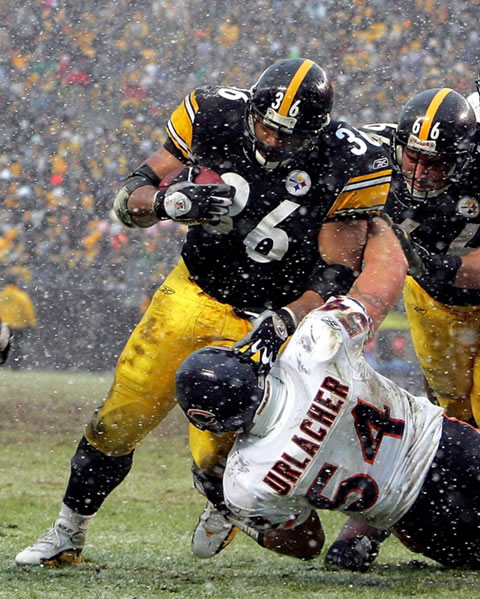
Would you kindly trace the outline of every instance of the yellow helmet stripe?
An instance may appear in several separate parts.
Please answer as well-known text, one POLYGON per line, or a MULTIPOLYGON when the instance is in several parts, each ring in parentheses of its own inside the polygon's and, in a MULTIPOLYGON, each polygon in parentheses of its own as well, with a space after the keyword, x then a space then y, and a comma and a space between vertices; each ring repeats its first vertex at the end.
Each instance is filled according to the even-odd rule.
POLYGON ((447 88, 442 88, 433 98, 431 102, 426 111, 424 119, 419 133, 418 138, 423 141, 427 141, 429 136, 432 124, 434 120, 435 115, 440 105, 444 99, 453 89, 447 88))
POLYGON ((289 111, 298 89, 303 81, 307 73, 314 64, 313 60, 306 59, 300 66, 291 81, 286 91, 278 112, 282 116, 288 116, 289 111))

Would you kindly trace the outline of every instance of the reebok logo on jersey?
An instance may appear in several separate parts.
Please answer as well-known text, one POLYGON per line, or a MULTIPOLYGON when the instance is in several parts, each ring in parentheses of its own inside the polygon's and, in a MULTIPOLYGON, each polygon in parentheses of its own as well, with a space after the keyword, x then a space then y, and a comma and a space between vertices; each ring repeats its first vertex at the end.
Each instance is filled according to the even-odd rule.
POLYGON ((312 184, 310 176, 304 171, 299 170, 295 170, 290 172, 287 176, 285 184, 288 193, 295 196, 301 196, 307 194, 311 188, 312 184))
POLYGON ((388 159, 387 157, 383 157, 375 160, 373 164, 373 169, 383 169, 388 167, 388 159))

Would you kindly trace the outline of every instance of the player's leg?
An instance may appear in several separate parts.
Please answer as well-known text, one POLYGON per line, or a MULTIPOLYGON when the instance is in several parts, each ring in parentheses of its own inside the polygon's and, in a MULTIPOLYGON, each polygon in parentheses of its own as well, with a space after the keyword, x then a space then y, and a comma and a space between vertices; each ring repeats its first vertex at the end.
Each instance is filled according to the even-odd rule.
POLYGON ((125 456, 113 457, 105 455, 90 445, 83 437, 71 462, 71 473, 61 509, 57 519, 49 530, 38 541, 15 556, 17 565, 39 565, 58 566, 64 564, 79 564, 82 559, 81 555, 85 542, 88 527, 103 501, 109 494, 127 476, 132 463, 133 451, 125 456))
POLYGON ((461 421, 444 418, 443 431, 439 446, 418 498, 408 512, 393 527, 393 533, 412 551, 425 555, 448 567, 465 567, 480 568, 480 487, 478 483, 480 476, 480 431, 461 421))
MULTIPOLYGON (((472 409, 474 422, 470 423, 480 428, 480 340, 479 340, 474 360, 473 373, 473 386, 470 398, 472 409)), ((476 325, 477 331, 480 331, 480 311, 475 313, 476 325)))
POLYGON ((204 559, 212 557, 224 549, 233 539, 239 530, 215 506, 223 504, 222 478, 227 456, 234 442, 235 437, 234 433, 225 433, 221 435, 216 435, 208 431, 202 431, 189 424, 189 440, 194 464, 192 469, 195 488, 207 498, 207 504, 200 517, 192 537, 192 553, 198 557, 204 559))
MULTIPOLYGON (((235 440, 235 435, 231 433, 216 435, 206 431, 201 431, 190 424, 189 429, 189 441, 194 463, 193 471, 194 475, 194 484, 198 491, 209 499, 200 517, 192 537, 192 551, 196 556, 204 559, 212 557, 225 548, 234 538, 238 530, 222 513, 215 508, 213 504, 218 503, 218 496, 216 501, 209 494, 204 485, 208 486, 214 490, 222 487, 222 478, 227 455, 235 440)), ((225 339, 239 339, 247 333, 247 323, 232 312, 227 314, 224 333, 225 339)), ((232 342, 224 341, 221 345, 232 345, 232 342)))
POLYGON ((217 476, 204 474, 194 465, 193 469, 195 485, 199 492, 208 497, 207 507, 202 514, 194 534, 192 546, 194 554, 201 558, 210 558, 217 554, 229 544, 239 529, 263 547, 281 554, 305 560, 313 559, 319 556, 323 547, 325 539, 321 522, 315 510, 311 511, 304 521, 293 527, 283 528, 257 528, 233 517, 224 503, 222 479, 217 476))
POLYGON ((147 311, 128 341, 118 361, 113 385, 103 405, 94 416, 72 460, 71 473, 59 518, 52 529, 35 544, 17 555, 16 561, 18 565, 52 563, 71 562, 71 553, 77 559, 82 550, 88 525, 106 497, 125 477, 130 469, 135 446, 160 422, 174 405, 174 376, 177 367, 191 352, 221 336, 225 320, 225 311, 232 310, 207 297, 189 278, 187 270, 182 262, 171 274, 155 295, 147 311))
POLYGON ((428 385, 440 404, 449 416, 465 420, 472 419, 472 413, 470 397, 473 384, 473 370, 474 358, 478 341, 478 333, 470 328, 469 308, 451 308, 432 299, 411 277, 407 277, 404 293, 404 300, 413 344, 428 385))

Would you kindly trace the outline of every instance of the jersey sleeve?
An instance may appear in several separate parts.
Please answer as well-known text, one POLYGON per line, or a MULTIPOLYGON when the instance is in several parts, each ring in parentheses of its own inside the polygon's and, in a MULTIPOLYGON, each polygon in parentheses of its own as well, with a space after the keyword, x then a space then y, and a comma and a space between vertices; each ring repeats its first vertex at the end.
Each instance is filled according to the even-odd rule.
POLYGON ((381 213, 389 192, 392 171, 389 167, 382 170, 351 177, 343 188, 328 212, 327 218, 332 219, 345 217, 358 216, 375 216, 381 213))
POLYGON ((381 144, 385 149, 388 152, 391 144, 393 140, 397 125, 394 123, 372 123, 370 124, 366 124, 359 128, 359 130, 364 132, 371 138, 381 144))
MULTIPOLYGON (((327 219, 337 219, 354 216, 361 217, 376 216, 380 214, 386 202, 390 189, 392 170, 389 158, 387 139, 383 140, 377 136, 363 129, 358 129, 347 124, 340 122, 335 134, 338 139, 342 149, 341 154, 345 161, 333 166, 337 171, 339 181, 345 181, 327 215, 327 219), (347 178, 339 171, 347 172, 347 178)), ((385 125, 380 125, 383 133, 385 125)))

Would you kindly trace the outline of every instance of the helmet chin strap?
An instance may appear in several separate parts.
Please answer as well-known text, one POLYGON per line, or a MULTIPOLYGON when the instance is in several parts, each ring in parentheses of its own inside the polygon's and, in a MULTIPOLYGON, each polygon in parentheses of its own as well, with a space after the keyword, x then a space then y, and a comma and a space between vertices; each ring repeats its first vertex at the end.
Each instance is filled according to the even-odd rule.
POLYGON ((282 162, 278 161, 267 161, 265 157, 264 157, 258 149, 255 149, 255 157, 258 163, 262 166, 268 169, 272 169, 272 170, 276 168, 282 164, 284 164, 289 161, 287 160, 282 162))
MULTIPOLYGON (((401 166, 402 164, 403 148, 400 144, 395 147, 395 159, 409 193, 412 198, 420 202, 424 202, 431 198, 435 198, 444 192, 452 183, 452 181, 447 179, 445 185, 437 189, 429 189, 422 191, 415 189, 414 185, 416 178, 415 176, 416 168, 412 177, 406 177, 401 166)), ((448 176, 452 175, 455 167, 453 165, 448 174, 448 176)))
POLYGON ((245 156, 252 162, 254 157, 256 162, 266 169, 273 170, 281 166, 286 164, 291 160, 292 156, 288 156, 282 160, 268 160, 268 147, 266 146, 267 157, 263 154, 259 148, 259 145, 261 148, 261 143, 257 138, 255 134, 253 114, 250 112, 247 116, 247 122, 245 136, 246 134, 247 142, 250 147, 249 149, 244 147, 245 156))
POLYGON ((408 183, 405 179, 406 186, 411 196, 417 200, 425 201, 431 198, 436 197, 445 191, 450 185, 450 183, 439 189, 430 190, 422 191, 415 190, 412 183, 408 183))

